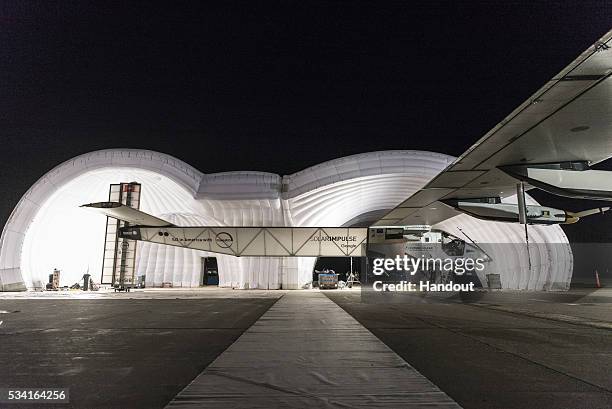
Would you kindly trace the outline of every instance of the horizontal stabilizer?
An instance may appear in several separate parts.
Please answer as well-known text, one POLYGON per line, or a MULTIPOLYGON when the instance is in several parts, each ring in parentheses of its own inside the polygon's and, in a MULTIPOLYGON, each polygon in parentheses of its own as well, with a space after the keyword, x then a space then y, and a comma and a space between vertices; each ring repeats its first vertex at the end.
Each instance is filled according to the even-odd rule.
POLYGON ((116 202, 99 202, 82 205, 81 207, 91 209, 112 218, 127 222, 132 225, 162 227, 170 227, 174 225, 169 222, 123 204, 116 202))

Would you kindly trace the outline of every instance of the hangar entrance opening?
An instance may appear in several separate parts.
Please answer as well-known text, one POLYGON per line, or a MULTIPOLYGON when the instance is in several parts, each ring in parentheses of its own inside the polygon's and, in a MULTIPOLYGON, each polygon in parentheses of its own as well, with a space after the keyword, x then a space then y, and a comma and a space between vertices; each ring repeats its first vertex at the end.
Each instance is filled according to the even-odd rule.
POLYGON ((219 282, 218 268, 217 259, 216 257, 201 257, 201 267, 200 282, 200 286, 218 286, 219 282))

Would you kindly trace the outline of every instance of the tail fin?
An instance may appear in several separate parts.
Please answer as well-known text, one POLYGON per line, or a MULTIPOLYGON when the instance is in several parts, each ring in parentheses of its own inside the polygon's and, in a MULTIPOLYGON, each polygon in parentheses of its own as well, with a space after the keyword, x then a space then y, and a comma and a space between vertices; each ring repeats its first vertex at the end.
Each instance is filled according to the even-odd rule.
POLYGON ((80 207, 94 210, 107 216, 130 223, 132 225, 159 227, 168 227, 175 226, 169 222, 146 213, 117 202, 98 202, 96 203, 85 204, 80 207))

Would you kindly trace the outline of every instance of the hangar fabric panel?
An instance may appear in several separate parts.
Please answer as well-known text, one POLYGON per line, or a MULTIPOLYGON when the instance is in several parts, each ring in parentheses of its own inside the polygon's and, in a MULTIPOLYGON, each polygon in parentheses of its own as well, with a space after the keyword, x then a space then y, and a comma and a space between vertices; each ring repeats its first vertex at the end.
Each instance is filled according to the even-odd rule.
MULTIPOLYGON (((423 187, 453 162, 455 158, 442 154, 419 151, 383 151, 355 155, 326 162, 287 176, 246 171, 205 174, 169 155, 145 150, 115 149, 92 152, 76 157, 54 168, 33 185, 21 199, 4 228, 0 243, 0 284, 3 292, 41 287, 55 267, 62 271, 62 285, 73 284, 86 272, 97 278, 102 268, 105 231, 105 218, 79 208, 80 204, 107 200, 109 184, 135 181, 142 185, 140 210, 178 226, 304 227, 348 227, 376 220, 423 187)), ((140 241, 136 257, 136 273, 145 276, 148 287, 171 283, 175 287, 195 287, 199 285, 203 258, 217 257, 220 286, 233 288, 298 289, 309 285, 316 257, 250 257, 246 253, 239 257, 140 241)), ((530 277, 514 276, 510 265, 502 279, 503 288, 551 289, 551 282, 569 284, 572 270, 572 255, 565 235, 559 226, 530 226, 530 233, 538 243, 551 243, 537 256, 541 261, 530 277), (553 258, 563 267, 554 269, 555 277, 546 276, 553 258)), ((465 215, 458 215, 432 227, 457 235, 460 230, 481 243, 520 243, 524 240, 523 226, 475 219, 465 215)))

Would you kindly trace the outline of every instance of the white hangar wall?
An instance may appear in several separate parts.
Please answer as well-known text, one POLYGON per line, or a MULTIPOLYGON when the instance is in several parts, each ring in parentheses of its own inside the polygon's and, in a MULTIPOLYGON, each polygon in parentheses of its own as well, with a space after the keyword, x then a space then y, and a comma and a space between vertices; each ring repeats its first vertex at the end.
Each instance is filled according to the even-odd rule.
POLYGON ((62 284, 72 284, 88 270, 96 277, 95 264, 101 262, 101 256, 97 258, 95 252, 100 251, 103 237, 95 234, 104 224, 104 219, 88 214, 77 207, 92 198, 96 200, 107 200, 109 182, 115 183, 125 177, 132 177, 126 171, 143 171, 133 178, 148 176, 147 181, 151 184, 159 180, 164 182, 156 194, 148 199, 151 204, 167 202, 160 197, 170 197, 173 189, 193 197, 203 174, 190 166, 168 155, 150 151, 122 149, 96 151, 76 157, 59 165, 40 178, 21 198, 4 227, 0 239, 0 287, 5 291, 22 290, 47 282, 47 277, 54 267, 62 269, 62 284), (71 181, 75 183, 78 190, 70 188, 71 181))
MULTIPOLYGON (((528 226, 530 245, 528 254, 525 242, 525 235, 524 226, 513 223, 507 223, 483 221, 464 214, 461 214, 438 224, 433 227, 442 230, 464 239, 462 231, 466 233, 470 238, 481 245, 487 253, 493 259, 491 269, 500 274, 503 289, 524 290, 569 290, 573 269, 573 255, 566 235, 558 225, 551 226, 539 225, 528 226)), ((503 200, 508 203, 516 203, 517 199, 515 194, 503 200)), ((539 204, 532 198, 527 196, 527 204, 539 204)))
MULTIPOLYGON (((105 218, 77 207, 83 203, 106 200, 109 183, 136 181, 143 184, 142 210, 180 225, 289 226, 340 226, 365 213, 392 208, 428 182, 455 159, 447 155, 418 151, 388 151, 359 154, 326 162, 285 177, 263 172, 234 172, 204 174, 172 156, 150 151, 121 149, 98 151, 79 156, 60 165, 41 178, 22 198, 4 227, 0 241, 0 286, 6 291, 33 288, 46 282, 48 274, 55 268, 62 269, 62 285, 72 284, 88 271, 98 280, 101 266, 105 218)), ((172 282, 175 286, 196 287, 200 280, 201 256, 217 256, 221 286, 237 288, 300 288, 311 281, 315 258, 233 257, 140 242, 137 253, 137 273, 147 275, 147 285, 159 286, 164 282, 172 282)), ((435 226, 455 235, 458 226, 479 242, 521 242, 522 226, 504 223, 486 222, 462 215, 435 226)), ((543 248, 539 270, 528 275, 513 275, 511 266, 501 280, 505 288, 545 288, 552 279, 546 263, 555 255, 567 265, 551 281, 569 283, 571 276, 571 251, 557 256, 548 248, 543 248)), ((545 243, 567 243, 567 239, 559 226, 531 227, 535 241, 545 243)))

